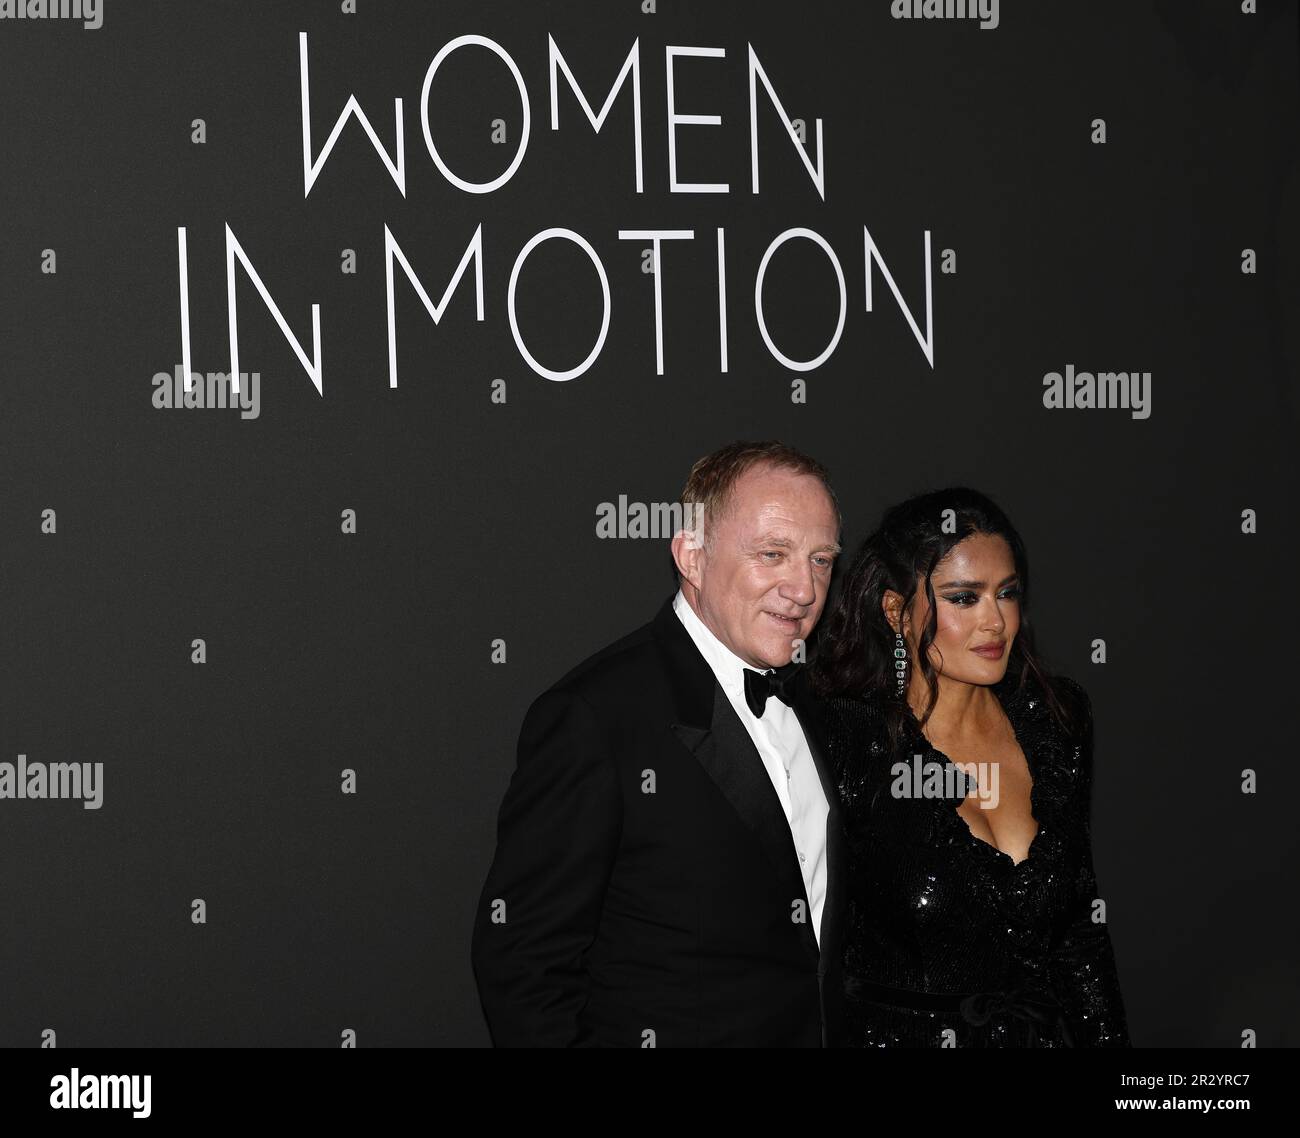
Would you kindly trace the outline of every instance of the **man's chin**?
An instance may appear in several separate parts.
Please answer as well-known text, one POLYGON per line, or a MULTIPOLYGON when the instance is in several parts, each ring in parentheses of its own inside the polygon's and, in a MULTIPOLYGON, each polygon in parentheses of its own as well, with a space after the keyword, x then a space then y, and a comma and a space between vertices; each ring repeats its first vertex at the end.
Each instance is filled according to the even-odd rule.
POLYGON ((789 639, 782 638, 777 642, 770 642, 762 646, 756 657, 765 661, 764 668, 775 669, 783 667, 790 663, 793 655, 793 638, 789 639))

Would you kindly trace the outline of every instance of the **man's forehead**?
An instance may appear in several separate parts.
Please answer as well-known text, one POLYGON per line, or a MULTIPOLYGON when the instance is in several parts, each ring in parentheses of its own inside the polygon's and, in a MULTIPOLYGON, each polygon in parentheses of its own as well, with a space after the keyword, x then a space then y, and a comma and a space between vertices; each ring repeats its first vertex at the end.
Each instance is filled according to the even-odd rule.
POLYGON ((810 501, 796 502, 785 496, 768 495, 761 497, 738 496, 733 499, 729 513, 740 521, 754 526, 805 525, 829 518, 833 525, 834 514, 828 494, 810 501))
POLYGON ((836 539, 838 532, 837 519, 830 496, 821 481, 802 475, 793 481, 785 471, 784 486, 764 485, 762 474, 746 483, 743 479, 726 503, 720 526, 744 544, 756 543, 768 536, 778 536, 823 547, 828 545, 838 549, 836 539))

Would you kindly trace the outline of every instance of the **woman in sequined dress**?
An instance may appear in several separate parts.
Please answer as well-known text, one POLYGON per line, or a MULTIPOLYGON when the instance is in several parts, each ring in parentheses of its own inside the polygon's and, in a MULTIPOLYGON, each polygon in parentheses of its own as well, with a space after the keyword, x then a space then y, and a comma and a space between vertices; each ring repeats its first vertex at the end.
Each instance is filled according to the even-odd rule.
POLYGON ((848 1046, 1062 1047, 1129 1046, 1126 1018, 1104 911, 1094 874, 1089 821, 1093 734, 1090 703, 1082 688, 1071 680, 1049 676, 1035 654, 1026 613, 1028 570, 1023 543, 1002 511, 984 495, 962 488, 929 493, 892 507, 858 554, 826 623, 810 679, 824 698, 826 741, 841 797, 849 851, 849 909, 844 958, 848 1046))

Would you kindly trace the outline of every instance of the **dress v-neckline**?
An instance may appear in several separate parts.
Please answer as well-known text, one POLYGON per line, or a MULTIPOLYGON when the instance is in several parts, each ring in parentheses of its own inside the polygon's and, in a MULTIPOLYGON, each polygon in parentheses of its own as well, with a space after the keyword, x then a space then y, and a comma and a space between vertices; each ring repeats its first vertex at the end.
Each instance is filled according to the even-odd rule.
MULTIPOLYGON (((1025 857, 1018 861, 1001 848, 977 835, 958 811, 959 804, 947 798, 943 802, 955 824, 959 825, 971 842, 988 851, 996 858, 1007 862, 1011 870, 1019 870, 1035 857, 1035 848, 1043 832, 1043 822, 1041 816, 1040 778, 1041 770, 1037 755, 1025 743, 1018 723, 1019 709, 1014 712, 997 692, 995 684, 993 693, 1012 729, 1014 738, 1024 757, 1031 782, 1030 791, 1030 813, 1035 823, 1035 833, 1027 848, 1025 857)), ((907 706, 907 720, 912 731, 944 765, 969 778, 953 760, 926 737, 912 709, 907 706)))

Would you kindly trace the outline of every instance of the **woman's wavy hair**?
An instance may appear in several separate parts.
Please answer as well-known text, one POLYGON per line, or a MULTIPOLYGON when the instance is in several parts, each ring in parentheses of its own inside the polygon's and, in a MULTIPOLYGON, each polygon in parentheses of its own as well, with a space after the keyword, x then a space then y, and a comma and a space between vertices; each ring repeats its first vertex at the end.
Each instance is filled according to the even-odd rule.
POLYGON ((896 693, 895 634, 882 608, 886 591, 899 592, 906 612, 922 587, 930 610, 917 644, 917 657, 908 663, 919 668, 928 688, 927 702, 919 722, 924 726, 938 701, 937 674, 927 652, 936 634, 937 619, 932 580, 935 569, 954 547, 974 533, 1003 537, 1011 551, 1020 585, 1020 627, 1011 650, 1004 681, 1021 693, 1033 677, 1041 688, 1050 711, 1067 731, 1074 725, 1072 712, 1035 651, 1029 613, 1029 568, 1024 543, 1007 516, 990 498, 970 488, 956 487, 920 494, 890 508, 855 556, 834 606, 822 624, 817 654, 809 667, 813 689, 823 695, 874 695, 883 701, 891 741, 899 743, 908 706, 905 694, 896 693))

